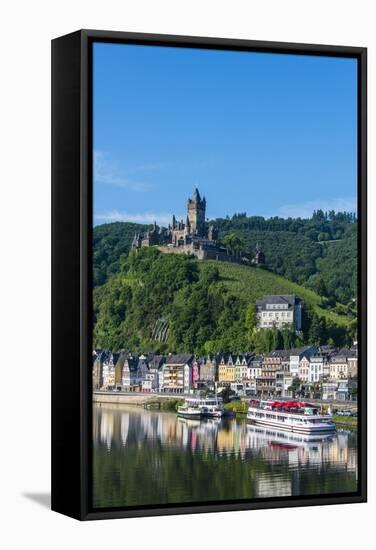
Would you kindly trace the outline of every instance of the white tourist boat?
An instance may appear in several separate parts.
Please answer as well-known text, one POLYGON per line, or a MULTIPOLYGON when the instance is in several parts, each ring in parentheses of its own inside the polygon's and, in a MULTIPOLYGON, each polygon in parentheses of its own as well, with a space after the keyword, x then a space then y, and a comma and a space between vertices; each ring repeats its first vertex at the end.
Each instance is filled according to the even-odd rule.
POLYGON ((319 408, 305 402, 292 401, 288 402, 266 401, 251 401, 247 414, 247 421, 254 424, 265 426, 271 428, 280 429, 302 434, 315 434, 330 433, 335 431, 336 427, 331 414, 321 414, 319 408))
POLYGON ((223 402, 221 398, 217 397, 190 397, 185 399, 184 405, 178 407, 177 415, 187 418, 202 418, 200 417, 218 418, 222 417, 225 411, 224 412, 223 402))

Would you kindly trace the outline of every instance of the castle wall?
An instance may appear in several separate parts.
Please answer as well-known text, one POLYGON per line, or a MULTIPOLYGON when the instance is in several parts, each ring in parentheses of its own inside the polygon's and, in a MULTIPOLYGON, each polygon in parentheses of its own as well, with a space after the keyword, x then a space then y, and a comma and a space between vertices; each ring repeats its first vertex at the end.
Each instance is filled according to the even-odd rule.
POLYGON ((188 246, 173 247, 165 246, 160 246, 156 247, 163 253, 174 254, 191 254, 200 259, 226 261, 224 262, 242 263, 241 258, 238 256, 232 255, 227 253, 227 251, 215 248, 210 248, 204 249, 200 248, 195 250, 192 246, 188 245, 188 246))
POLYGON ((188 254, 193 253, 191 249, 187 250, 185 246, 177 247, 171 247, 162 245, 157 247, 162 253, 173 254, 188 254))

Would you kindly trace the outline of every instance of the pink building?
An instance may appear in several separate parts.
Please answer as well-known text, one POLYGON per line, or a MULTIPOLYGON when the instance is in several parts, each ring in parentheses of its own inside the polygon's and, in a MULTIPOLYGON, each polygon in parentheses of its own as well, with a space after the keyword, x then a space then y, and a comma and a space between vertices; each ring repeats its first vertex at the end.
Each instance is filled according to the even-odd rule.
POLYGON ((199 363, 198 363, 197 359, 194 359, 192 363, 192 387, 195 388, 197 387, 197 382, 199 381, 200 375, 199 363))

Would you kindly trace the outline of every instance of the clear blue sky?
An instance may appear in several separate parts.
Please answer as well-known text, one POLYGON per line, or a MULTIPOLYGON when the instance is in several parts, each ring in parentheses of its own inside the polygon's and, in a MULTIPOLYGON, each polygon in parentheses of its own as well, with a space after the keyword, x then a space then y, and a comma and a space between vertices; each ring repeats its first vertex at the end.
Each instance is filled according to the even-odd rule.
POLYGON ((185 217, 186 201, 196 185, 207 198, 207 217, 218 217, 246 211, 248 215, 308 216, 316 208, 355 211, 357 148, 357 94, 356 61, 352 59, 204 50, 97 43, 94 47, 94 223, 122 220, 168 223, 171 213, 185 217))

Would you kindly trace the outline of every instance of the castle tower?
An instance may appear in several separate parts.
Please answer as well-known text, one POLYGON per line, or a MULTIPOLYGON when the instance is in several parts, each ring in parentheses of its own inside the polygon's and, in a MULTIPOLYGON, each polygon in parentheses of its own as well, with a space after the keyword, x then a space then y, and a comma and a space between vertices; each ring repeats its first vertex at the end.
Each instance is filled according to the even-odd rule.
POLYGON ((205 219, 206 201, 204 197, 201 199, 198 189, 196 188, 194 193, 192 197, 188 199, 187 207, 189 223, 190 223, 191 232, 199 236, 205 236, 205 219))

